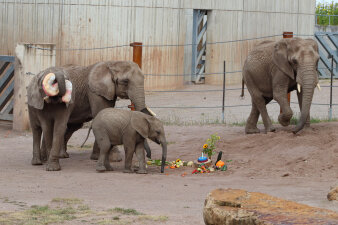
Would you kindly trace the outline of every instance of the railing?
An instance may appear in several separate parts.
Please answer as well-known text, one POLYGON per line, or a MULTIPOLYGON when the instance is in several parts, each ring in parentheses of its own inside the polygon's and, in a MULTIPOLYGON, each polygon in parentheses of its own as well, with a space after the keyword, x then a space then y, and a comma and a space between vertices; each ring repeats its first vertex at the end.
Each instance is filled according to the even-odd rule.
POLYGON ((321 25, 325 26, 329 25, 334 26, 338 26, 338 15, 321 15, 319 14, 315 16, 315 24, 317 25, 321 25))

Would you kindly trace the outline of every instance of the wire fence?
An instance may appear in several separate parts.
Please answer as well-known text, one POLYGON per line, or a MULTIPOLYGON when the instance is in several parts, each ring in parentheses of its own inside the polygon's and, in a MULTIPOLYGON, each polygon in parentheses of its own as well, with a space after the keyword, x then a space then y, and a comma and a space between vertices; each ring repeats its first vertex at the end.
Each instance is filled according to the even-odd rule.
MULTIPOLYGON (((250 95, 245 87, 244 89, 246 98, 239 98, 242 88, 238 85, 226 85, 224 89, 218 86, 204 85, 202 89, 200 85, 194 86, 187 86, 182 90, 146 90, 146 101, 149 107, 155 110, 159 118, 168 123, 175 124, 189 124, 230 123, 228 124, 244 122, 250 113, 251 103, 250 95), (223 115, 220 110, 227 109, 223 115), (223 101, 223 92, 225 92, 225 97, 223 101)), ((322 85, 322 95, 315 91, 314 100, 313 98, 311 116, 322 119, 328 118, 329 112, 331 110, 331 116, 336 117, 335 113, 332 114, 332 108, 338 106, 338 102, 329 103, 331 85, 322 85), (328 106, 332 106, 329 111, 328 106)), ((130 44, 110 46, 91 48, 57 48, 51 49, 57 51, 86 51, 116 48, 130 47, 130 44)), ((206 45, 214 45, 264 39, 278 37, 282 37, 282 34, 273 35, 236 40, 213 42, 206 42, 206 45)), ((276 121, 280 110, 277 102, 273 101, 267 105, 270 116, 276 121)), ((145 48, 160 47, 178 47, 198 45, 189 43, 187 44, 171 44, 167 45, 153 44, 144 44, 140 45, 134 44, 134 46, 141 46, 145 48)), ((155 74, 145 73, 145 77, 153 77, 157 76, 166 77, 184 77, 196 75, 191 73, 163 74, 155 74)), ((241 69, 232 71, 223 71, 208 73, 202 73, 203 76, 212 76, 226 74, 242 73, 241 69)), ((293 112, 300 112, 297 108, 298 102, 296 95, 294 93, 290 102, 293 112)), ((127 108, 130 102, 121 100, 117 102, 116 107, 121 108, 127 108)), ((27 47, 42 50, 52 50, 49 48, 42 48, 31 45, 27 47)), ((304 37, 314 37, 313 35, 295 34, 293 36, 304 37)), ((332 89, 338 88, 338 85, 333 85, 332 89)), ((317 69, 328 69, 325 67, 320 67, 317 69)), ((27 75, 35 75, 28 71, 27 75)), ((322 36, 327 34, 318 34, 322 36)))

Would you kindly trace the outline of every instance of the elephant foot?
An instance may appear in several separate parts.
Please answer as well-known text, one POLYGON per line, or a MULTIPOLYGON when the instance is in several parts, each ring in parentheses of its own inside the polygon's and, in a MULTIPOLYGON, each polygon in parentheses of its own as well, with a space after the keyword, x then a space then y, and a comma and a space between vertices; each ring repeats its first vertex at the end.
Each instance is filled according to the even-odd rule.
POLYGON ((109 171, 114 171, 114 169, 110 166, 112 165, 105 165, 106 170, 109 171))
POLYGON ((271 126, 265 129, 267 133, 268 132, 275 132, 276 130, 274 126, 271 126))
POLYGON ((246 134, 251 134, 260 133, 260 131, 257 127, 255 128, 246 128, 245 131, 246 134))
POLYGON ((40 159, 36 158, 32 158, 31 163, 33 165, 42 165, 42 161, 40 159))
POLYGON ((99 153, 92 153, 90 157, 91 160, 98 160, 99 156, 99 153))
POLYGON ((132 173, 134 172, 130 169, 125 169, 124 168, 123 173, 132 173))
POLYGON ((288 120, 284 118, 282 114, 281 113, 278 117, 278 119, 279 123, 283 126, 288 126, 290 123, 290 119, 288 120))
POLYGON ((61 151, 59 155, 59 158, 69 158, 69 154, 65 151, 61 151))
POLYGON ((117 148, 116 151, 114 148, 113 151, 111 151, 109 158, 110 162, 121 162, 123 160, 120 152, 117 148))
POLYGON ((106 167, 103 165, 97 165, 96 167, 96 171, 101 172, 102 172, 106 171, 106 167))
POLYGON ((140 170, 142 169, 136 171, 137 174, 147 174, 147 171, 144 169, 140 170))
POLYGON ((49 171, 57 171, 61 170, 61 169, 60 165, 58 161, 53 161, 55 162, 48 162, 47 165, 46 170, 49 171))

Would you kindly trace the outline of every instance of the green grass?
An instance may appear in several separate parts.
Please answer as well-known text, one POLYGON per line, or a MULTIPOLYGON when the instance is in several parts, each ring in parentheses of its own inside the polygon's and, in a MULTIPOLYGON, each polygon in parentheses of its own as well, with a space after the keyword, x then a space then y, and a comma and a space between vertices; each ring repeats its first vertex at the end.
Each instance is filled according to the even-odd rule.
MULTIPOLYGON (((91 210, 88 206, 83 204, 83 200, 75 198, 55 198, 51 200, 51 204, 40 206, 36 205, 29 207, 25 205, 25 208, 17 211, 0 211, 0 225, 38 225, 61 224, 67 221, 74 221, 69 224, 79 222, 86 224, 134 224, 135 222, 148 223, 145 221, 154 221, 158 223, 164 222, 168 220, 168 216, 159 216, 147 215, 130 208, 121 208, 117 207, 109 210, 91 210)), ((7 203, 12 202, 7 198, 2 198, 7 203)))
MULTIPOLYGON (((312 124, 326 122, 338 122, 338 118, 332 118, 332 120, 317 118, 311 117, 310 122, 310 124, 312 124)), ((226 125, 234 126, 238 126, 242 127, 246 125, 246 121, 239 121, 241 122, 236 122, 226 125)), ((292 117, 290 121, 290 125, 296 125, 298 123, 299 119, 299 117, 292 117)), ((274 120, 272 120, 272 123, 275 124, 279 124, 279 122, 274 120)), ((258 121, 258 124, 263 124, 263 122, 262 121, 258 121)))
POLYGON ((112 210, 113 211, 117 213, 120 213, 126 215, 143 215, 143 213, 139 212, 138 211, 134 209, 130 209, 120 208, 117 207, 112 210))
POLYGON ((165 118, 161 118, 161 122, 162 121, 164 125, 169 126, 173 125, 180 126, 199 126, 208 125, 223 124, 219 117, 213 118, 204 117, 204 115, 202 116, 200 120, 182 121, 178 116, 174 115, 175 116, 170 116, 165 118))

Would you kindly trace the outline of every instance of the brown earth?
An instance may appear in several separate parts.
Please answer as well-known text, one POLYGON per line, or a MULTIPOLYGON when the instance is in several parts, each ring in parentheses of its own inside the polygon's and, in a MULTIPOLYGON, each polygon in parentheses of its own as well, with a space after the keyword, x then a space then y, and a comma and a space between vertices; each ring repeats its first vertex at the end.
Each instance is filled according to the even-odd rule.
MULTIPOLYGON (((277 132, 265 134, 244 135, 244 127, 231 127, 223 125, 193 126, 165 126, 168 143, 168 160, 174 160, 180 158, 187 161, 196 159, 200 154, 204 142, 210 135, 217 132, 221 139, 217 146, 217 150, 223 151, 223 160, 228 160, 228 171, 193 175, 192 168, 165 169, 165 174, 160 174, 160 168, 156 166, 149 166, 147 175, 131 174, 122 173, 123 163, 112 163, 115 171, 102 173, 96 173, 95 168, 95 161, 88 160, 91 152, 89 147, 80 150, 80 146, 86 135, 88 129, 82 129, 74 134, 69 143, 70 158, 61 160, 62 170, 57 172, 45 172, 45 166, 34 166, 30 165, 32 154, 32 137, 30 133, 18 133, 11 131, 10 127, 0 126, 0 211, 23 210, 18 201, 27 206, 49 204, 53 198, 80 198, 92 209, 101 210, 118 207, 125 208, 132 208, 149 215, 160 216, 168 216, 168 220, 162 224, 204 224, 202 212, 205 198, 209 192, 217 188, 235 188, 255 192, 259 192, 309 205, 338 211, 338 201, 328 201, 326 197, 331 186, 336 184, 338 180, 338 122, 314 124, 296 135, 291 134, 292 126, 284 128, 277 125, 277 132)), ((161 154, 161 148, 152 142, 153 158, 159 159, 161 154)), ((92 133, 86 144, 90 145, 94 142, 92 133)), ((87 224, 80 221, 73 221, 66 224, 87 224)), ((156 221, 141 222, 145 224, 160 223, 156 221)))

